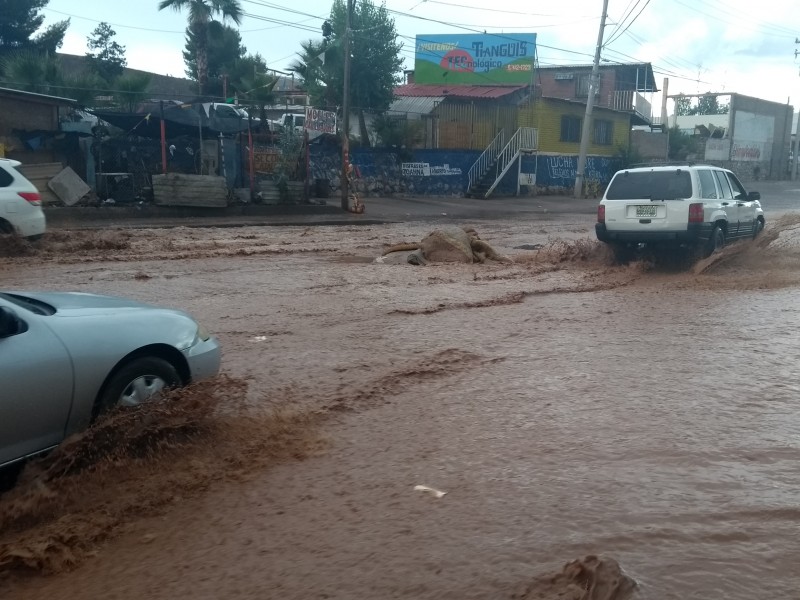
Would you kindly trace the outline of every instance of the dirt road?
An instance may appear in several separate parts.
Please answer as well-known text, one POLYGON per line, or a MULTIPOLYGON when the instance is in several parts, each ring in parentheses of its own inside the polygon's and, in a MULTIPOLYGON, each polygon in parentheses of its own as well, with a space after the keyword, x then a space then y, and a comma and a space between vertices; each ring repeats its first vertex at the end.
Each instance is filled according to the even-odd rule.
POLYGON ((119 456, 109 463, 43 484, 29 481, 0 501, 0 518, 15 526, 0 534, 0 562, 7 561, 0 589, 3 599, 68 598, 535 598, 534 578, 588 553, 612 556, 639 584, 640 598, 789 598, 799 589, 796 531, 800 521, 797 486, 797 339, 800 238, 794 219, 771 225, 760 241, 735 247, 703 273, 674 272, 645 265, 614 266, 590 236, 592 218, 575 214, 541 228, 524 221, 481 224, 480 235, 516 261, 512 265, 412 265, 374 262, 384 244, 418 240, 430 228, 421 224, 345 227, 140 230, 56 233, 38 249, 5 247, 0 269, 3 288, 74 290, 114 294, 185 308, 222 339, 229 395, 213 390, 224 404, 200 436, 151 457, 119 456), (441 497, 414 488, 419 484, 447 493, 441 497))

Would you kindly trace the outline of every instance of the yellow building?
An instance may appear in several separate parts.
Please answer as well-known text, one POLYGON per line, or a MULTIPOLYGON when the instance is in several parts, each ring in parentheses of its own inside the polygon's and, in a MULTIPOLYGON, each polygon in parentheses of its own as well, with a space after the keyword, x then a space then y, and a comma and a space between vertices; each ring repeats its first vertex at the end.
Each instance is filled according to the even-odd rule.
MULTIPOLYGON (((518 127, 532 127, 538 129, 538 151, 546 153, 554 153, 570 155, 578 154, 586 104, 582 102, 545 97, 538 97, 529 105, 520 107, 518 115, 518 127)), ((628 147, 630 141, 631 121, 630 114, 601 107, 594 107, 592 116, 593 126, 590 132, 590 143, 588 149, 589 155, 612 156, 617 153, 620 146, 628 147)))

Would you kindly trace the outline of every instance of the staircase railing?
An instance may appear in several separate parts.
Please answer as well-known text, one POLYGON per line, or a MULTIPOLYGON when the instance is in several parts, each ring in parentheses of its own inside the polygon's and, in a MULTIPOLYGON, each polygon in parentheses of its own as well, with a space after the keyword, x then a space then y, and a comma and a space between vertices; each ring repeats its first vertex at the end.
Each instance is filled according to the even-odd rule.
POLYGON ((484 196, 487 197, 491 194, 516 160, 522 150, 533 151, 538 148, 538 129, 527 127, 518 128, 518 129, 497 157, 496 164, 496 177, 494 182, 484 196))
POLYGON ((505 135, 502 128, 489 145, 472 166, 468 173, 468 189, 471 189, 485 174, 489 169, 495 160, 499 151, 503 147, 505 135))

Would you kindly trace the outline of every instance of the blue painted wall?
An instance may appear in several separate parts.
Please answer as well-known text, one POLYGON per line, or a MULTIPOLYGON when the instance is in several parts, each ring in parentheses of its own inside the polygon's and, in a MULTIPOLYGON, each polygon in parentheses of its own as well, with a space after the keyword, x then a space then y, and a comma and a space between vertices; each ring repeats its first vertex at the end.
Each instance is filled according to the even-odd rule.
MULTIPOLYGON (((369 196, 383 196, 398 193, 417 195, 464 196, 467 189, 469 169, 479 157, 482 151, 444 149, 440 150, 415 150, 407 152, 401 157, 396 151, 389 149, 355 148, 351 152, 351 160, 361 173, 355 185, 360 193, 369 196), (423 175, 422 163, 429 166, 423 171, 431 174, 423 175)), ((577 155, 523 155, 521 171, 525 173, 536 173, 537 191, 541 193, 557 193, 573 190, 577 163, 577 155)), ((311 165, 312 179, 329 179, 334 190, 340 187, 340 156, 338 147, 334 145, 311 145, 311 165)), ((586 177, 590 180, 597 180, 605 187, 617 169, 618 161, 612 157, 588 156, 586 167, 586 177)), ((518 168, 514 165, 500 183, 495 193, 501 195, 515 194, 518 168)))

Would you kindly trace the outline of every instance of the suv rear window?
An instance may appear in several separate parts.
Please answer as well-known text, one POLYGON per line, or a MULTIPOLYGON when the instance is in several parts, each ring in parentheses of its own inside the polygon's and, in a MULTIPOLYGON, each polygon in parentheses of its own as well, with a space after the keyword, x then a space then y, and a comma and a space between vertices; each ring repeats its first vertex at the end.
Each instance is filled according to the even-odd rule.
POLYGON ((670 200, 682 198, 690 198, 692 194, 692 181, 688 171, 679 170, 671 171, 621 172, 612 180, 605 197, 610 200, 628 200, 637 199, 670 200))
POLYGON ((0 187, 6 187, 10 186, 14 179, 12 175, 2 167, 0 167, 0 187))

